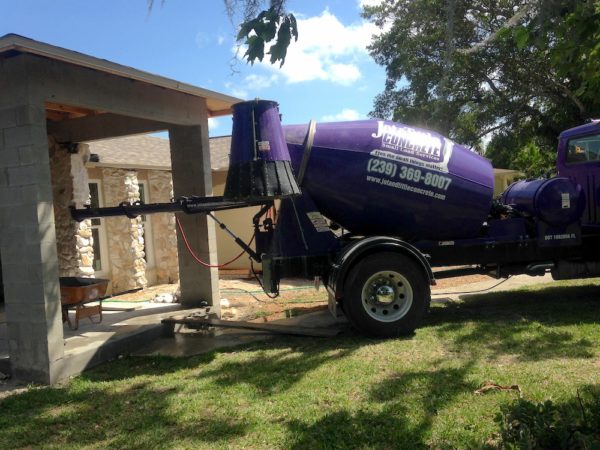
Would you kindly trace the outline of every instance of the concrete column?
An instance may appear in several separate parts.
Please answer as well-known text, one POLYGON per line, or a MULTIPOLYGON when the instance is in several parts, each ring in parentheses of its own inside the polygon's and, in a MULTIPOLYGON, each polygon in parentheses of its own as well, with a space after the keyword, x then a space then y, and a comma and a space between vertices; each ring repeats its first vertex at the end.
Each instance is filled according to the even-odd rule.
MULTIPOLYGON (((58 264, 48 144, 44 106, 41 98, 36 99, 26 85, 20 90, 2 90, 3 94, 0 100, 0 230, 0 242, 11 368, 13 377, 20 380, 53 384, 57 378, 59 361, 63 356, 63 327, 61 317, 58 264)), ((26 77, 13 79, 25 81, 26 77)))
MULTIPOLYGON (((174 196, 207 196, 212 194, 212 183, 207 120, 205 115, 200 126, 172 126, 169 130, 174 196)), ((178 251, 181 295, 181 301, 184 306, 191 307, 197 306, 203 301, 207 301, 212 307, 212 311, 220 315, 220 298, 218 284, 218 269, 209 269, 198 264, 189 253, 180 235, 178 233, 178 251)), ((216 236, 213 221, 205 215, 199 214, 195 215, 177 214, 186 235, 189 243, 199 258, 213 265, 217 265, 216 236)))

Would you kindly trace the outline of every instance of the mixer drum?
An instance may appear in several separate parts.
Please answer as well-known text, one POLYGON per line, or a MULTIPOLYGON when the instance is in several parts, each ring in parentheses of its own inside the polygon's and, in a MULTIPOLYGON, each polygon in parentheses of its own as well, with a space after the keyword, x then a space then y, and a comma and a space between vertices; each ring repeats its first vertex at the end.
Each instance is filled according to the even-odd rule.
POLYGON ((305 169, 300 188, 309 194, 321 213, 353 233, 363 235, 393 235, 408 240, 434 239, 439 240, 477 237, 490 210, 493 193, 493 170, 488 160, 436 133, 388 121, 364 120, 338 123, 317 123, 310 151, 305 151, 308 127, 304 125, 284 126, 284 132, 296 175, 302 165, 305 169))

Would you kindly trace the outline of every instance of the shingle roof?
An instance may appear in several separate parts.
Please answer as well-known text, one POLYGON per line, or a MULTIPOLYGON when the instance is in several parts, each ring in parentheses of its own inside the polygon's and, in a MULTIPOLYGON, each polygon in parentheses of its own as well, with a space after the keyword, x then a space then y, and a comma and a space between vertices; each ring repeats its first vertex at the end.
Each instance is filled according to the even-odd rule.
MULTIPOLYGON (((138 169, 171 170, 171 166, 169 140, 158 137, 145 135, 138 135, 91 142, 88 143, 90 152, 98 155, 99 161, 93 166, 138 169)), ((211 167, 212 171, 224 171, 228 169, 231 137, 227 136, 210 138, 211 167)))

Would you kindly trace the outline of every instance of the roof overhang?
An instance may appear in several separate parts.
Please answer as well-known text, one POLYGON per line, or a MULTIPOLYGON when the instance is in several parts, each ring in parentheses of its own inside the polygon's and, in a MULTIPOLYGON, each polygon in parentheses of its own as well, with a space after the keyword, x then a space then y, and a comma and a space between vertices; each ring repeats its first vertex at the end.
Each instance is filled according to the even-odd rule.
POLYGON ((150 84, 156 86, 206 99, 209 117, 212 117, 231 114, 231 106, 243 100, 241 99, 216 92, 181 82, 102 59, 52 45, 14 34, 8 34, 0 38, 0 57, 16 53, 28 53, 110 74, 121 77, 150 84))

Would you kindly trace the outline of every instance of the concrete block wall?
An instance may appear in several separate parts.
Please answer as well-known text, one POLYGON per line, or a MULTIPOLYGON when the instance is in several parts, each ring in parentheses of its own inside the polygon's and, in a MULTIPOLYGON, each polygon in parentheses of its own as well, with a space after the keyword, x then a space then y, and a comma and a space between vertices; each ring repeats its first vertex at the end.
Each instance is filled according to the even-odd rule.
POLYGON ((31 98, 27 90, 3 91, 0 107, 0 228, 0 248, 4 285, 6 318, 8 323, 9 351, 13 378, 46 383, 54 382, 58 361, 63 357, 63 330, 62 325, 53 201, 44 108, 43 102, 31 98))

